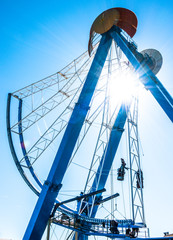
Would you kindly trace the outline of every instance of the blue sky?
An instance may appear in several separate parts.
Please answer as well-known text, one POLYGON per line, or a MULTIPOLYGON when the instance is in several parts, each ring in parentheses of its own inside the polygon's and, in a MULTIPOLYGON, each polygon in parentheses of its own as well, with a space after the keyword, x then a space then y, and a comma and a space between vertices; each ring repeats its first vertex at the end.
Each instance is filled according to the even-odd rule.
MULTIPOLYGON (((8 143, 6 129, 6 106, 7 94, 49 75, 59 70, 87 49, 90 28, 95 18, 103 11, 109 8, 116 7, 123 7, 132 10, 136 15, 138 19, 138 29, 134 39, 137 42, 139 51, 149 48, 154 48, 160 51, 163 57, 163 67, 157 76, 172 96, 173 94, 172 70, 173 62, 173 33, 172 29, 173 11, 173 2, 170 0, 165 1, 147 0, 143 1, 139 0, 119 0, 115 1, 111 0, 57 1, 15 1, 2 0, 0 4, 1 13, 0 18, 1 23, 0 54, 1 106, 0 124, 1 152, 1 169, 0 180, 1 184, 0 203, 0 238, 9 238, 17 240, 22 238, 26 227, 36 202, 37 198, 26 185, 18 172, 11 155, 8 143)), ((145 184, 144 194, 145 204, 146 219, 152 235, 158 235, 162 236, 164 231, 168 231, 173 232, 172 216, 173 212, 173 206, 172 202, 173 196, 172 191, 173 173, 173 146, 172 142, 173 130, 172 124, 153 98, 149 93, 146 93, 140 101, 141 110, 140 113, 140 136, 144 152, 143 164, 145 184)))

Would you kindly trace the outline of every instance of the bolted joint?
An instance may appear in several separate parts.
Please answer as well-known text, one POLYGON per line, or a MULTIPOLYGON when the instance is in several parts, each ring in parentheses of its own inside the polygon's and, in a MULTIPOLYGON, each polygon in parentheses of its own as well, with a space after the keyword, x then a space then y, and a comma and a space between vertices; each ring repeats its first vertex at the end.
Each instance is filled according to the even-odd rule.
POLYGON ((53 192, 57 192, 61 189, 62 185, 63 184, 57 184, 59 185, 53 184, 50 186, 50 191, 53 192))
POLYGON ((44 184, 48 186, 50 191, 53 192, 57 192, 61 189, 62 185, 63 184, 55 184, 50 182, 46 180, 44 184))
POLYGON ((116 130, 120 132, 124 132, 124 129, 119 127, 113 127, 113 130, 116 130))

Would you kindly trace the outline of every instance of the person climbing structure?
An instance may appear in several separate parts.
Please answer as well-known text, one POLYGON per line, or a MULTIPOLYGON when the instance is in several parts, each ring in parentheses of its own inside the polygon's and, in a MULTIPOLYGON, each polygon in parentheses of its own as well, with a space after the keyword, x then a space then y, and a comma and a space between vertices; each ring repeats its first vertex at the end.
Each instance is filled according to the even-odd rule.
POLYGON ((125 169, 129 169, 126 167, 125 168, 126 164, 123 158, 121 158, 121 167, 117 169, 119 170, 117 170, 118 172, 117 180, 122 181, 124 180, 125 170, 125 169))

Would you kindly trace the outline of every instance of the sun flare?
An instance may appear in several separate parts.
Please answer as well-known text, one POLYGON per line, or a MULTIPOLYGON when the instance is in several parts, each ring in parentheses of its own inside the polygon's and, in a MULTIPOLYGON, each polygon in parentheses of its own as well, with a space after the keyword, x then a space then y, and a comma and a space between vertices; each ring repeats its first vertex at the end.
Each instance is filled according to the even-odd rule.
POLYGON ((121 70, 117 73, 115 74, 111 74, 110 78, 109 91, 109 96, 111 100, 111 104, 115 105, 123 102, 128 103, 130 100, 131 102, 132 97, 136 95, 139 87, 139 83, 137 74, 133 72, 134 71, 127 69, 129 70, 121 70))

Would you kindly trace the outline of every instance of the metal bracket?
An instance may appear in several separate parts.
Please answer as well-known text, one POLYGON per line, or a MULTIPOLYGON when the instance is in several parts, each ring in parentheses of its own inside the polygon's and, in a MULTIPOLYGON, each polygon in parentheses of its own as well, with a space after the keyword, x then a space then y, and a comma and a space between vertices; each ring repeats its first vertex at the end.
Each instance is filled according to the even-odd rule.
POLYGON ((125 129, 113 126, 113 128, 111 129, 116 130, 120 132, 124 132, 125 129))
POLYGON ((58 184, 58 185, 50 182, 46 180, 44 184, 48 186, 49 186, 49 188, 51 192, 57 192, 61 189, 62 185, 63 184, 58 184))

